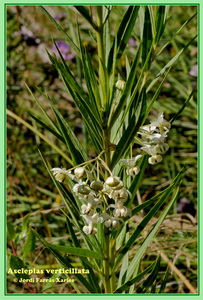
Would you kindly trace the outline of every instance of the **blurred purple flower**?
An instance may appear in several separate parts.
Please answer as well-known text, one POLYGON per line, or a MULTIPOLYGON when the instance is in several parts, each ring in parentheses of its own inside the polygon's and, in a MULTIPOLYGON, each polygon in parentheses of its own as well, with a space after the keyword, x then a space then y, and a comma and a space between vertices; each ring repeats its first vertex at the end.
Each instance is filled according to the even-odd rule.
MULTIPOLYGON (((57 41, 56 44, 58 48, 61 53, 62 57, 66 60, 72 60, 75 56, 75 55, 70 53, 70 45, 65 43, 62 41, 57 41)), ((52 50, 55 54, 57 57, 61 57, 60 56, 55 45, 52 45, 52 50)))
POLYGON ((138 42, 137 41, 134 37, 130 37, 128 42, 130 46, 134 47, 138 46, 138 42))
POLYGON ((54 18, 57 22, 58 21, 65 19, 66 15, 66 13, 64 12, 62 13, 58 14, 60 15, 55 15, 54 18))
POLYGON ((194 77, 197 77, 198 71, 198 65, 197 64, 193 66, 189 72, 190 75, 194 77))
POLYGON ((23 26, 22 26, 20 31, 19 32, 22 37, 29 47, 30 46, 37 46, 41 43, 40 39, 35 36, 27 27, 23 26))

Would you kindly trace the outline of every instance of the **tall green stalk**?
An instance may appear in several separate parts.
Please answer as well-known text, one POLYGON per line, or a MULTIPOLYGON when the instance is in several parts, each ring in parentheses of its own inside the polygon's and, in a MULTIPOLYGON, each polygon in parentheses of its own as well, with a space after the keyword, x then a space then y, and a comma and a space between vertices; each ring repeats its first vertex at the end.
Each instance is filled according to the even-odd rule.
MULTIPOLYGON (((110 166, 110 161, 109 140, 109 134, 107 126, 106 127, 107 122, 105 122, 106 118, 107 94, 105 80, 105 73, 104 69, 105 59, 105 48, 104 41, 103 18, 103 7, 98 5, 97 10, 97 24, 98 28, 96 36, 97 36, 98 55, 99 59, 99 74, 100 94, 103 112, 103 140, 105 152, 105 162, 109 168, 110 166)), ((110 265, 111 263, 110 260, 111 255, 110 254, 111 250, 110 245, 110 239, 109 230, 106 228, 104 228, 104 251, 105 255, 104 264, 104 282, 105 293, 111 293, 113 292, 111 282, 110 265)), ((108 176, 107 172, 106 174, 106 178, 108 176)))
POLYGON ((101 94, 101 101, 103 108, 104 109, 105 109, 107 100, 106 97, 105 77, 105 73, 103 65, 105 62, 104 40, 104 37, 103 32, 104 34, 103 27, 103 8, 102 6, 98 6, 97 9, 97 23, 98 29, 96 34, 97 38, 98 49, 99 65, 99 78, 101 94))

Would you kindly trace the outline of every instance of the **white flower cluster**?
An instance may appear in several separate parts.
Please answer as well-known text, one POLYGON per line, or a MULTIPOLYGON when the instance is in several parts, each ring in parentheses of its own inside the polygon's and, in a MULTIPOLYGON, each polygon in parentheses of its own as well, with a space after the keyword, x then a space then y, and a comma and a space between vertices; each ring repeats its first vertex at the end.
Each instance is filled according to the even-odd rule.
POLYGON ((154 164, 158 163, 163 160, 161 155, 169 149, 169 145, 165 142, 168 133, 171 126, 170 123, 165 120, 164 121, 163 112, 160 112, 156 121, 151 122, 151 124, 142 126, 140 129, 139 133, 141 136, 141 140, 144 145, 144 146, 140 148, 145 152, 150 155, 148 161, 150 164, 154 164))
MULTIPOLYGON (((72 190, 83 203, 81 206, 81 215, 85 220, 87 224, 83 227, 83 231, 87 234, 94 234, 98 231, 95 225, 99 222, 103 222, 106 227, 111 228, 117 228, 126 216, 131 217, 132 214, 130 209, 125 206, 125 202, 131 195, 129 191, 125 188, 123 183, 120 178, 111 174, 104 182, 99 180, 94 180, 92 174, 85 169, 84 165, 90 163, 87 162, 81 167, 75 167, 73 173, 72 173, 64 168, 54 168, 51 170, 57 181, 63 182, 66 176, 70 177, 74 181, 76 182, 72 190)), ((163 113, 160 113, 157 120, 148 125, 142 126, 139 132, 143 146, 141 149, 145 152, 150 155, 148 162, 151 164, 156 164, 162 160, 162 153, 168 150, 169 147, 165 140, 171 124, 164 120, 163 113)), ((126 173, 130 176, 135 176, 140 172, 139 159, 144 155, 138 155, 134 158, 128 159, 123 159, 119 160, 127 167, 126 173)), ((111 171, 106 166, 107 171, 111 173, 111 171)))
POLYGON ((123 182, 121 181, 119 177, 113 175, 107 178, 105 182, 99 181, 90 180, 88 175, 88 171, 83 167, 79 167, 74 169, 74 174, 64 168, 54 168, 51 170, 57 181, 62 182, 67 175, 73 180, 77 182, 73 187, 73 192, 84 202, 81 206, 81 215, 85 220, 87 224, 83 227, 83 231, 87 234, 94 234, 98 231, 95 225, 99 222, 103 222, 106 227, 110 228, 117 228, 124 217, 131 216, 131 210, 124 206, 125 201, 131 196, 130 192, 124 188, 123 182), (107 199, 111 199, 115 203, 108 205, 107 199))
MULTIPOLYGON (((158 163, 163 160, 161 155, 169 149, 169 146, 165 141, 167 137, 167 133, 168 133, 171 126, 170 123, 165 120, 164 121, 163 112, 160 112, 156 121, 151 122, 151 124, 142 126, 139 132, 137 133, 141 135, 141 142, 143 146, 141 148, 143 151, 150 155, 148 161, 150 164, 154 164, 158 163)), ((128 159, 121 159, 120 162, 124 163, 125 167, 127 168, 126 171, 127 175, 129 175, 133 177, 137 175, 140 171, 139 163, 139 159, 144 155, 140 154, 136 156, 136 157, 128 159)))
POLYGON ((81 180, 73 186, 73 191, 81 200, 85 202, 81 207, 82 216, 84 218, 88 225, 83 227, 83 231, 87 234, 93 234, 97 232, 95 225, 99 222, 103 222, 106 227, 118 228, 121 219, 127 216, 131 216, 131 212, 128 208, 124 206, 124 203, 131 194, 123 187, 123 183, 119 177, 113 176, 109 176, 105 182, 99 181, 93 181, 89 184, 81 180), (106 196, 114 201, 114 204, 108 205, 108 201, 106 196), (114 208, 112 212, 112 208, 114 208))

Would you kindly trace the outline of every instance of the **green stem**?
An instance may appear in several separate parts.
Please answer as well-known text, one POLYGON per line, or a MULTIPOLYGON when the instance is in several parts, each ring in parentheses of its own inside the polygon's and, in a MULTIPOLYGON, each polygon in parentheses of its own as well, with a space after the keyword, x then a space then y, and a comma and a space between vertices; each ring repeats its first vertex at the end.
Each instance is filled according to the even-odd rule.
POLYGON ((115 258, 115 240, 114 240, 110 242, 110 273, 111 271, 110 277, 110 281, 111 293, 113 293, 113 292, 116 288, 116 277, 115 272, 112 272, 113 266, 114 266, 115 258))
POLYGON ((109 232, 107 228, 105 228, 106 233, 105 236, 105 253, 104 266, 105 288, 105 293, 111 293, 110 276, 110 262, 109 249, 110 251, 109 244, 109 232))
POLYGON ((98 29, 96 33, 97 39, 98 48, 99 64, 99 79, 101 90, 100 88, 101 94, 101 102, 104 109, 105 109, 107 100, 106 97, 105 77, 105 74, 104 69, 102 64, 106 63, 105 62, 105 53, 104 49, 103 28, 103 7, 101 6, 97 6, 97 21, 98 29))

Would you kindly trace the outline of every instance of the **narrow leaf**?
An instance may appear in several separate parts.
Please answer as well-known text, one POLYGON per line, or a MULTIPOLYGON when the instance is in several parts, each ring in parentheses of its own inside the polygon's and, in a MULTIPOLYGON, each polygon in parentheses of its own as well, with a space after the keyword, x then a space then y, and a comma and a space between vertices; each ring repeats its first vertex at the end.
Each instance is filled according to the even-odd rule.
POLYGON ((192 91, 189 96, 185 101, 181 108, 180 109, 174 116, 170 121, 171 124, 177 119, 182 112, 186 106, 188 102, 189 102, 193 95, 196 90, 196 86, 192 91))
POLYGON ((64 143, 65 143, 65 141, 63 137, 50 127, 48 126, 42 121, 38 118, 33 115, 32 113, 28 112, 31 117, 39 124, 45 129, 46 129, 50 132, 56 137, 64 143))
POLYGON ((103 256, 99 253, 95 251, 91 251, 91 250, 78 247, 69 247, 57 245, 52 244, 48 243, 49 247, 50 247, 59 251, 63 253, 71 254, 73 255, 87 257, 97 259, 103 259, 103 256))
POLYGON ((167 268, 163 278, 163 281, 162 282, 158 293, 163 293, 166 286, 166 284, 168 280, 169 273, 170 269, 168 265, 167 268))
POLYGON ((29 227, 27 235, 26 240, 23 247, 23 254, 24 258, 26 256, 35 249, 35 234, 34 236, 32 229, 31 231, 31 227, 30 229, 29 227))
POLYGON ((197 35, 191 39, 189 43, 188 43, 173 57, 156 76, 157 77, 158 77, 164 74, 165 71, 170 67, 176 63, 176 62, 179 58, 181 54, 185 51, 192 42, 196 39, 197 35))
POLYGON ((84 17, 93 28, 93 29, 98 30, 97 26, 93 21, 93 20, 90 15, 87 9, 83 6, 74 6, 79 13, 84 17))
POLYGON ((118 31, 111 48, 108 59, 108 67, 107 67, 109 75, 112 69, 113 57, 115 40, 117 40, 119 43, 117 49, 117 59, 120 58, 124 50, 129 39, 135 24, 135 20, 136 21, 139 9, 139 6, 129 6, 120 24, 118 31))
MULTIPOLYGON (((146 61, 148 54, 151 48, 152 42, 152 34, 151 21, 148 7, 146 5, 145 7, 144 25, 143 33, 142 50, 142 60, 143 66, 146 61)), ((147 70, 149 67, 151 58, 149 58, 148 62, 147 70)))
POLYGON ((152 229, 145 239, 142 245, 138 250, 136 253, 135 257, 134 257, 129 266, 127 273, 127 280, 129 280, 132 275, 134 271, 135 266, 139 263, 141 258, 155 235, 169 211, 173 204, 176 199, 179 189, 180 188, 176 188, 173 194, 173 196, 168 205, 164 211, 161 215, 156 224, 152 229))
POLYGON ((138 281, 140 281, 145 275, 149 273, 154 266, 155 264, 155 262, 154 262, 142 272, 140 273, 134 278, 125 282, 126 283, 122 285, 122 286, 117 289, 116 289, 114 293, 121 293, 123 292, 130 287, 130 286, 138 281))
POLYGON ((77 46, 68 35, 65 31, 60 25, 50 14, 43 6, 40 6, 41 8, 51 21, 54 25, 63 35, 71 46, 72 50, 73 48, 75 52, 78 56, 80 56, 80 52, 78 47, 77 46))
MULTIPOLYGON (((73 268, 73 266, 68 260, 66 256, 66 258, 61 255, 57 250, 50 247, 49 243, 47 243, 45 239, 34 230, 33 231, 34 233, 43 245, 54 255, 61 265, 65 267, 66 268, 73 268)), ((89 292, 93 293, 96 291, 93 288, 85 278, 80 274, 74 274, 76 277, 83 285, 89 292)))
POLYGON ((148 277, 144 282, 142 286, 142 291, 141 289, 140 293, 144 293, 144 294, 148 291, 149 287, 153 284, 157 277, 157 275, 160 269, 160 260, 161 262, 160 256, 159 256, 153 268, 151 273, 148 277))

